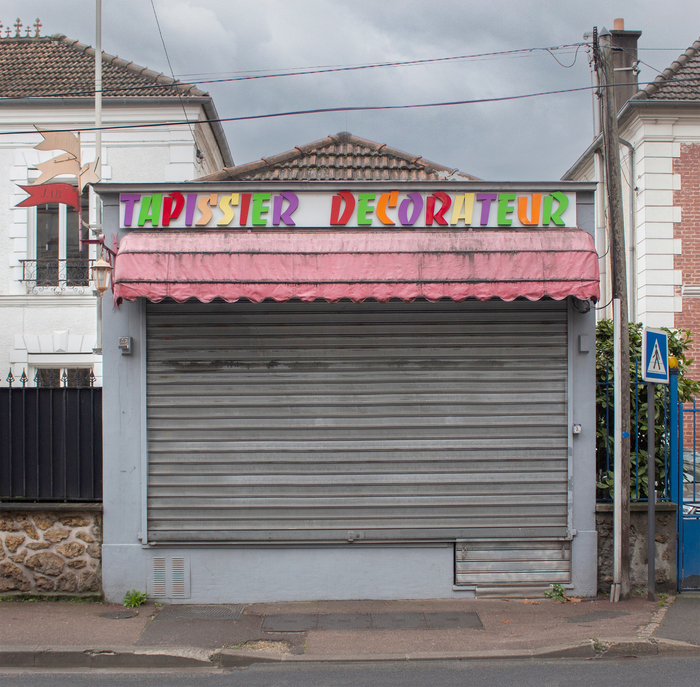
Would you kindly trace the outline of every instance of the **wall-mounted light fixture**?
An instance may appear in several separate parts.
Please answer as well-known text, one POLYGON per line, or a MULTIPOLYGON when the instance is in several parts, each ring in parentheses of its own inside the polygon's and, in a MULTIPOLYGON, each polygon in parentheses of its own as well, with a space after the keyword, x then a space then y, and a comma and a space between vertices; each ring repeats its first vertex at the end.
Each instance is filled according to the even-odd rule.
POLYGON ((100 294, 101 297, 110 286, 112 267, 104 258, 102 253, 99 258, 92 266, 92 276, 95 288, 100 294))

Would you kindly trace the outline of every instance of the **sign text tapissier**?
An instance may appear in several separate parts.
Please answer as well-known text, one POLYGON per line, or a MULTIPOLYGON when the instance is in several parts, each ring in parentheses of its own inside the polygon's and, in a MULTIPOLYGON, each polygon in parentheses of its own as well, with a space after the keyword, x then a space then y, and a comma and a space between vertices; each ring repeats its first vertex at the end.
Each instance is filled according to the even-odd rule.
POLYGON ((356 191, 344 190, 336 192, 245 191, 208 193, 175 191, 168 193, 120 193, 120 228, 145 229, 161 228, 186 229, 244 228, 253 229, 302 227, 307 228, 364 228, 439 227, 502 228, 576 228, 576 194, 558 191, 534 192, 375 191, 356 191))

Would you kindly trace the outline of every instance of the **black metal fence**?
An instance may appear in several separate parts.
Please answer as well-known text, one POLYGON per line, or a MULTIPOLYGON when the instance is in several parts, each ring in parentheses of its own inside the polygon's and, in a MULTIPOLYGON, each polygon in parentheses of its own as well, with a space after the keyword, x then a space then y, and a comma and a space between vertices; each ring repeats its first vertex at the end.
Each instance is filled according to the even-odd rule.
MULTIPOLYGON (((597 370, 596 406, 597 424, 597 442, 596 446, 597 466, 598 501, 612 501, 614 462, 613 458, 614 450, 613 440, 614 430, 614 378, 612 366, 607 363, 597 370)), ((630 449, 630 467, 631 501, 646 501, 648 488, 647 466, 648 426, 647 397, 648 385, 641 377, 641 360, 632 360, 633 375, 630 381, 630 422, 631 426, 630 449)), ((669 476, 670 446, 670 397, 668 385, 656 385, 655 396, 655 487, 659 500, 666 501, 671 498, 669 476)))
POLYGON ((0 389, 0 498, 4 501, 102 501, 102 388, 89 386, 41 388, 8 386, 0 389))

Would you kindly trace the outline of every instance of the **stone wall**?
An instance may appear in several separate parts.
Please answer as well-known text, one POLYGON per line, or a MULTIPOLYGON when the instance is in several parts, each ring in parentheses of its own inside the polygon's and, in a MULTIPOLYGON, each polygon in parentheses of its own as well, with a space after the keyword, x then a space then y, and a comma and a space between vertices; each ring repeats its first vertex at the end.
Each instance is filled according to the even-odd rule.
POLYGON ((11 504, 0 504, 0 592, 3 596, 35 594, 44 596, 48 595, 93 596, 101 593, 101 560, 102 516, 101 509, 90 504, 89 509, 57 507, 46 511, 38 504, 20 509, 11 504))
MULTIPOLYGON (((677 526, 676 521, 677 505, 670 503, 656 503, 655 539, 656 543, 655 572, 655 592, 675 593, 677 584, 677 526)), ((648 565, 647 530, 647 503, 631 503, 630 540, 630 573, 631 589, 646 589, 648 565)), ((613 504, 599 503, 596 508, 596 523, 598 534, 598 593, 608 594, 613 580, 613 504)))

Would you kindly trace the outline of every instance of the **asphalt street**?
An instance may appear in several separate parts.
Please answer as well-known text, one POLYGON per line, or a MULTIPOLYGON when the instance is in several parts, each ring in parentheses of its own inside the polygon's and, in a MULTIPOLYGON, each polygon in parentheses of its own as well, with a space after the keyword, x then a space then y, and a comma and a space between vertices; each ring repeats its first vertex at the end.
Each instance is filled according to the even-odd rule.
POLYGON ((700 671, 700 657, 631 658, 588 660, 516 660, 445 662, 435 661, 351 664, 260 665, 230 671, 213 671, 163 672, 159 671, 107 673, 98 671, 63 672, 0 671, 0 687, 399 687, 425 687, 433 685, 444 687, 484 687, 490 685, 526 687, 591 686, 650 687, 662 684, 674 687, 696 687, 700 671))

